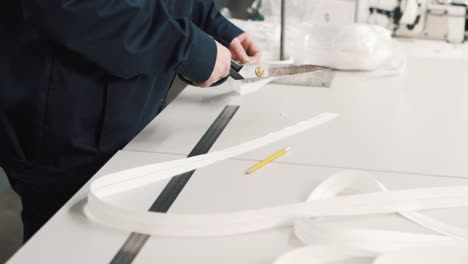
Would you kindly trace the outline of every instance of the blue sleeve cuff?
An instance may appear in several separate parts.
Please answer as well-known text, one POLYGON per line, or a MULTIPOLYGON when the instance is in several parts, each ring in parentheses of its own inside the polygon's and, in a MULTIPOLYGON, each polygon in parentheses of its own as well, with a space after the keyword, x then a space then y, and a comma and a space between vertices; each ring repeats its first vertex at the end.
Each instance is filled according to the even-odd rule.
POLYGON ((176 72, 191 80, 195 82, 203 82, 209 79, 214 68, 216 61, 217 53, 217 49, 216 44, 214 39, 194 25, 192 25, 193 31, 192 30, 193 35, 192 42, 190 49, 185 60, 176 67, 176 72))

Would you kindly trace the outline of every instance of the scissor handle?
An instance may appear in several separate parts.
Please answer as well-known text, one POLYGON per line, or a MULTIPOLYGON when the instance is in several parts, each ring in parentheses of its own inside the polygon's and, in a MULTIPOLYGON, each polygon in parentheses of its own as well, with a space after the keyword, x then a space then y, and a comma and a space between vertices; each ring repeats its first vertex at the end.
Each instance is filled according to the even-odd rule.
MULTIPOLYGON (((213 87, 218 86, 226 82, 229 77, 230 76, 227 76, 223 78, 210 85, 210 87, 213 87)), ((178 76, 181 80, 187 84, 191 85, 196 86, 193 82, 184 76, 180 74, 178 74, 178 76)))
POLYGON ((210 85, 210 87, 214 87, 219 86, 223 84, 228 80, 230 76, 229 75, 220 79, 214 83, 210 85))
MULTIPOLYGON (((222 78, 211 85, 210 87, 215 87, 220 85, 226 82, 229 77, 231 77, 237 80, 242 79, 244 78, 239 74, 239 72, 242 68, 244 66, 236 61, 232 60, 231 61, 231 65, 230 72, 228 76, 222 78)), ((190 85, 194 85, 194 83, 190 80, 184 76, 180 74, 178 74, 179 78, 186 83, 190 85)))

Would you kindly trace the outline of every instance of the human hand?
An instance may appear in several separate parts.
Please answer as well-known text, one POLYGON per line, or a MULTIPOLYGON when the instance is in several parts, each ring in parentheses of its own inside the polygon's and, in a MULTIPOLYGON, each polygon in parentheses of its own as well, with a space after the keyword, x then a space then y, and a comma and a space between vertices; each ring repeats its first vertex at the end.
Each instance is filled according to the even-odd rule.
POLYGON ((243 64, 259 64, 261 57, 261 51, 255 43, 250 35, 246 33, 243 33, 237 37, 230 43, 229 48, 233 58, 243 64))
POLYGON ((215 65, 212 73, 208 80, 202 83, 196 83, 196 85, 203 88, 211 86, 212 84, 225 77, 229 75, 230 70, 231 66, 231 60, 232 56, 230 51, 225 47, 216 41, 217 51, 217 56, 215 65))

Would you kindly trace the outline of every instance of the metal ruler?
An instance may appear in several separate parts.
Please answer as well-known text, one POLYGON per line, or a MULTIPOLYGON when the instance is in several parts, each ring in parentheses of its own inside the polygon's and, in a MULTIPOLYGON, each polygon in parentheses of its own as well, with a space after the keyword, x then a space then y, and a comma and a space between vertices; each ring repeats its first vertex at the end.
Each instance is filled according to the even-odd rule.
MULTIPOLYGON (((187 157, 191 157, 208 153, 211 148, 234 116, 239 108, 239 106, 234 106, 228 105, 223 110, 209 128, 187 157)), ((168 211, 192 176, 195 171, 192 171, 173 177, 150 208, 148 211, 164 213, 168 211)), ((124 244, 114 257, 110 263, 115 264, 123 264, 132 263, 135 258, 141 250, 150 237, 150 235, 138 233, 131 233, 124 244)))
POLYGON ((272 83, 281 84, 301 86, 306 86, 318 88, 330 88, 334 79, 335 75, 335 71, 331 70, 326 70, 328 71, 313 72, 280 77, 274 80, 272 83))

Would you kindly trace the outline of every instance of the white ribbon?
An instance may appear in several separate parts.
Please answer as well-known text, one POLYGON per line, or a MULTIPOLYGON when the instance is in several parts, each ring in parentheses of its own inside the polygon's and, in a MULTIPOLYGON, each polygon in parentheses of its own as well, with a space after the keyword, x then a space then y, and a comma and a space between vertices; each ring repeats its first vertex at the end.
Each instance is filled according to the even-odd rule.
MULTIPOLYGON (((298 220, 294 226, 294 233, 305 245, 313 245, 292 251, 278 258, 275 264, 296 263, 294 264, 309 263, 312 259, 316 264, 329 263, 336 261, 359 263, 388 264, 393 263, 406 264, 422 263, 427 264, 468 263, 468 234, 467 230, 446 224, 417 212, 399 211, 400 215, 417 224, 442 235, 419 234, 382 230, 368 229, 357 229, 343 228, 320 223, 311 219, 298 220)), ((365 172, 359 171, 342 171, 329 178, 317 187, 309 196, 308 200, 319 200, 328 199, 352 188, 358 188, 363 185, 373 184, 380 190, 384 192, 390 192, 383 184, 365 172)), ((439 197, 437 191, 433 190, 433 197, 439 197)))
MULTIPOLYGON (((295 250, 278 259, 277 263, 302 263, 312 260, 316 263, 329 263, 333 261, 355 259, 371 260, 379 264, 385 264, 407 255, 418 256, 417 250, 392 254, 405 246, 432 246, 436 245, 449 248, 446 252, 452 252, 456 259, 466 255, 460 248, 464 248, 468 232, 459 228, 447 225, 436 220, 415 212, 428 209, 462 207, 468 206, 468 186, 444 187, 389 191, 382 184, 368 175, 352 171, 345 171, 334 176, 325 181, 314 190, 306 202, 285 205, 276 207, 225 213, 197 214, 178 214, 141 211, 117 206, 106 201, 105 197, 164 180, 253 150, 319 126, 337 117, 336 113, 323 113, 311 119, 257 139, 227 149, 185 159, 144 166, 107 175, 92 181, 87 203, 84 210, 88 217, 102 224, 129 231, 154 235, 188 237, 206 237, 232 235, 285 226, 294 226, 295 234, 306 244, 322 244, 322 246, 313 246, 295 250), (306 218, 315 218, 331 216, 344 216, 378 214, 383 213, 398 213, 416 223, 446 236, 408 234, 388 231, 366 230, 342 230, 321 225, 306 218), (380 192, 338 196, 342 191, 364 183, 371 183, 379 188, 380 192)), ((433 257, 434 261, 446 253, 433 257)))

